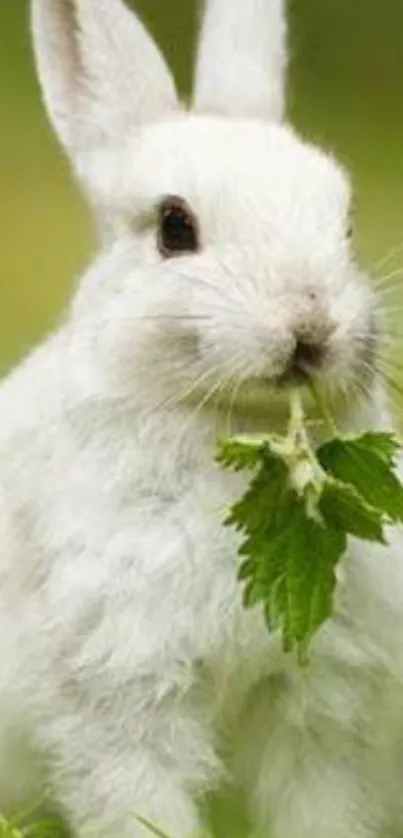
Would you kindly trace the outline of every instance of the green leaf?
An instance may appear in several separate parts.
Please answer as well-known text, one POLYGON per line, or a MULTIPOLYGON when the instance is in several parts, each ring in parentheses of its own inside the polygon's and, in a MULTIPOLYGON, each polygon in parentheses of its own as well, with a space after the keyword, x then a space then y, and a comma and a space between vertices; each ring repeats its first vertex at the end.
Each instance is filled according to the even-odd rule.
POLYGON ((364 454, 370 450, 383 459, 390 467, 394 466, 396 458, 400 449, 400 442, 394 433, 376 432, 370 431, 354 439, 356 447, 361 450, 364 454))
POLYGON ((395 522, 403 522, 403 487, 391 468, 390 461, 396 448, 387 442, 387 435, 368 434, 356 439, 348 439, 336 438, 322 446, 317 453, 318 460, 325 470, 339 480, 354 487, 367 503, 395 522))
POLYGON ((245 581, 254 574, 255 570, 255 563, 254 558, 249 558, 244 561, 241 565, 239 569, 238 576, 238 581, 245 581))
POLYGON ((333 599, 336 583, 335 569, 347 548, 347 538, 345 532, 328 529, 316 521, 304 517, 301 521, 299 530, 294 532, 293 544, 290 543, 290 553, 288 577, 288 618, 290 625, 289 632, 297 645, 300 663, 307 662, 307 649, 314 635, 332 613, 333 599))
POLYGON ((307 663, 309 645, 318 630, 331 615, 336 582, 336 567, 346 550, 348 536, 385 545, 385 524, 403 521, 403 487, 394 471, 395 461, 401 445, 392 433, 369 432, 357 437, 337 437, 313 451, 303 419, 302 405, 298 393, 294 393, 291 403, 290 425, 286 436, 239 437, 221 442, 217 459, 222 466, 236 471, 247 470, 252 471, 248 489, 229 511, 225 523, 241 533, 239 580, 244 585, 243 602, 246 609, 260 605, 269 631, 280 629, 285 652, 297 650, 300 662, 307 663))
POLYGON ((217 463, 226 468, 230 468, 236 471, 240 471, 246 469, 253 469, 259 465, 264 445, 261 438, 256 440, 252 437, 237 437, 230 439, 218 440, 218 452, 216 458, 217 463))
POLYGON ((266 531, 273 528, 286 525, 288 510, 286 494, 290 491, 288 474, 285 464, 278 458, 272 457, 262 450, 261 455, 262 464, 258 473, 252 480, 248 490, 238 503, 233 506, 226 520, 227 525, 233 525, 239 530, 245 530, 251 533, 257 531, 266 531))
POLYGON ((319 510, 329 528, 348 533, 361 539, 385 544, 384 527, 383 517, 380 511, 366 503, 353 487, 335 480, 329 480, 324 486, 319 503, 319 510))
POLYGON ((251 578, 247 583, 244 589, 243 596, 243 604, 246 609, 252 608, 260 602, 265 600, 265 593, 264 588, 261 582, 256 578, 251 578))
POLYGON ((285 651, 292 651, 296 646, 301 660, 305 659, 307 646, 315 633, 331 614, 333 594, 336 582, 335 567, 346 548, 347 540, 344 533, 326 529, 318 522, 306 517, 305 509, 301 506, 297 514, 298 518, 288 532, 288 536, 283 545, 284 551, 282 557, 283 569, 281 581, 275 592, 272 619, 282 622, 285 651))
POLYGON ((307 645, 317 629, 330 616, 335 579, 334 566, 346 548, 346 534, 325 529, 319 522, 307 518, 304 506, 294 493, 286 494, 288 507, 287 526, 271 531, 268 538, 258 533, 250 536, 244 544, 243 553, 250 557, 243 565, 243 577, 248 579, 244 594, 244 604, 248 607, 254 607, 258 602, 263 602, 266 620, 270 626, 280 625, 283 631, 284 649, 289 652, 298 647, 301 658, 305 658, 307 645))

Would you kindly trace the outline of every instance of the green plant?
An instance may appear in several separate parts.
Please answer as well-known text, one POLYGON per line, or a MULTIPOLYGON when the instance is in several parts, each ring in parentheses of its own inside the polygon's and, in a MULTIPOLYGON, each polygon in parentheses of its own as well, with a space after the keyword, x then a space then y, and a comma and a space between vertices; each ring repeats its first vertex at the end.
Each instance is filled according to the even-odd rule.
POLYGON ((218 461, 221 466, 238 471, 248 470, 252 477, 245 495, 229 511, 225 523, 236 528, 245 537, 239 550, 242 560, 238 577, 244 584, 244 606, 250 608, 261 602, 269 630, 281 629, 286 653, 296 649, 301 663, 307 662, 308 649, 314 635, 332 613, 337 566, 346 550, 349 536, 386 545, 386 526, 403 521, 403 488, 394 471, 395 461, 400 445, 394 434, 372 432, 356 437, 339 435, 332 424, 333 437, 314 451, 307 429, 300 395, 297 391, 291 395, 291 416, 287 434, 283 437, 273 434, 225 439, 219 443, 218 461))

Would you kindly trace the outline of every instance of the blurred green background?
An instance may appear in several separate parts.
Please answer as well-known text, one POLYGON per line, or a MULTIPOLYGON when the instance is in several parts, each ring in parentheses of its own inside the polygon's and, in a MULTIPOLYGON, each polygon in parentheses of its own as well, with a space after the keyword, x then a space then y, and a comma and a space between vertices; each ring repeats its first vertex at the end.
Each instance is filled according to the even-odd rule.
MULTIPOLYGON (((372 265, 403 239, 403 0, 290 0, 292 59, 290 86, 290 114, 302 132, 337 152, 353 172, 357 196, 357 244, 366 263, 372 265)), ((72 280, 88 258, 92 247, 89 217, 70 178, 67 165, 50 131, 41 105, 33 68, 28 25, 28 0, 0 0, 0 242, 0 372, 16 361, 55 321, 71 287, 72 280)), ((137 0, 136 6, 159 39, 175 69, 180 87, 185 93, 190 87, 191 65, 199 8, 194 0, 137 0)), ((385 273, 403 263, 403 251, 384 267, 385 273)))

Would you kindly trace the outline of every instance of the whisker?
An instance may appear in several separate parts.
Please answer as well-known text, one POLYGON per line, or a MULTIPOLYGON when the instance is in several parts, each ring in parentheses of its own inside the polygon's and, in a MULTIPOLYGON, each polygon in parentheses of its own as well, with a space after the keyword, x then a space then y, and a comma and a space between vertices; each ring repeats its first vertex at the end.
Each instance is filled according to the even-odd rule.
POLYGON ((381 376, 387 374, 392 380, 396 382, 396 383, 402 379, 403 371, 403 367, 401 366, 397 367, 392 365, 386 365, 378 362, 376 369, 376 373, 381 376))
POLYGON ((205 406, 212 400, 217 393, 219 393, 226 376, 222 376, 212 386, 200 400, 193 411, 192 411, 183 424, 180 434, 176 436, 173 445, 174 450, 179 451, 189 428, 193 425, 205 406))
POLYGON ((228 410, 227 415, 227 435, 232 437, 232 422, 235 404, 240 391, 242 386, 244 382, 244 378, 239 378, 238 381, 236 379, 234 384, 229 402, 228 410))
POLYGON ((359 397, 363 400, 364 404, 370 403, 372 396, 371 390, 368 384, 358 376, 358 372, 353 378, 351 384, 352 388, 356 394, 357 392, 359 397))
POLYGON ((399 378, 403 375, 403 365, 400 361, 396 361, 396 363, 393 359, 385 358, 378 358, 377 366, 389 371, 393 375, 399 378))
POLYGON ((393 247, 387 252, 385 256, 381 258, 378 262, 376 262, 374 267, 376 271, 377 270, 387 264, 393 258, 397 257, 403 250, 403 240, 399 244, 393 247))
POLYGON ((238 307, 236 306, 232 297, 227 289, 220 285, 218 281, 216 283, 203 277, 196 276, 182 270, 180 271, 174 271, 174 276, 184 279, 189 282, 195 284, 203 285, 212 290, 218 295, 222 297, 225 301, 228 304, 237 310, 238 307))
POLYGON ((374 277, 373 281, 376 287, 381 288, 385 285, 389 283, 394 278, 402 276, 403 272, 403 267, 401 266, 395 269, 388 274, 380 277, 374 277))
POLYGON ((395 298, 399 296, 403 288, 403 282, 399 281, 400 282, 375 288, 375 290, 377 301, 377 305, 392 305, 395 298))
POLYGON ((219 371, 219 367, 217 366, 212 369, 208 369, 205 373, 200 375, 185 391, 183 391, 179 398, 175 404, 184 403, 199 389, 202 384, 204 384, 211 378, 219 371))
POLYGON ((130 319, 145 321, 185 321, 207 321, 212 319, 212 317, 207 315, 137 315, 130 319))
POLYGON ((392 309, 397 305, 401 305, 403 286, 403 281, 397 285, 385 288, 381 290, 377 290, 377 306, 386 308, 388 310, 392 309))
POLYGON ((378 366, 377 368, 377 372, 380 377, 383 378, 386 383, 388 388, 394 391, 394 392, 399 398, 399 400, 403 399, 403 389, 396 381, 393 376, 388 373, 383 369, 378 366))
POLYGON ((381 290, 385 287, 386 291, 389 287, 399 287, 400 283, 400 278, 403 273, 403 266, 401 266, 388 274, 383 275, 379 277, 372 277, 372 283, 376 289, 381 290))
MULTIPOLYGON (((142 414, 142 418, 146 419, 150 416, 162 411, 166 411, 177 406, 182 403, 185 403, 194 392, 207 381, 218 372, 218 368, 213 368, 205 371, 199 375, 189 384, 171 394, 147 410, 145 414, 142 414)), ((188 369, 187 365, 183 365, 183 369, 188 369)))

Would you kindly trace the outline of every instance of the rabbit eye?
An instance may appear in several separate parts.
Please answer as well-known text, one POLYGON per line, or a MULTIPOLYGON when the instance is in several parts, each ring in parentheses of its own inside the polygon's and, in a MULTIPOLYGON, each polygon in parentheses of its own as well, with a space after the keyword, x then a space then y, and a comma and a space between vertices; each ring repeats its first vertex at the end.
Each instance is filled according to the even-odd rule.
POLYGON ((192 212, 183 199, 174 196, 165 199, 160 206, 159 212, 158 235, 158 245, 160 253, 166 258, 170 258, 185 253, 194 252, 198 250, 199 242, 197 222, 192 212))

